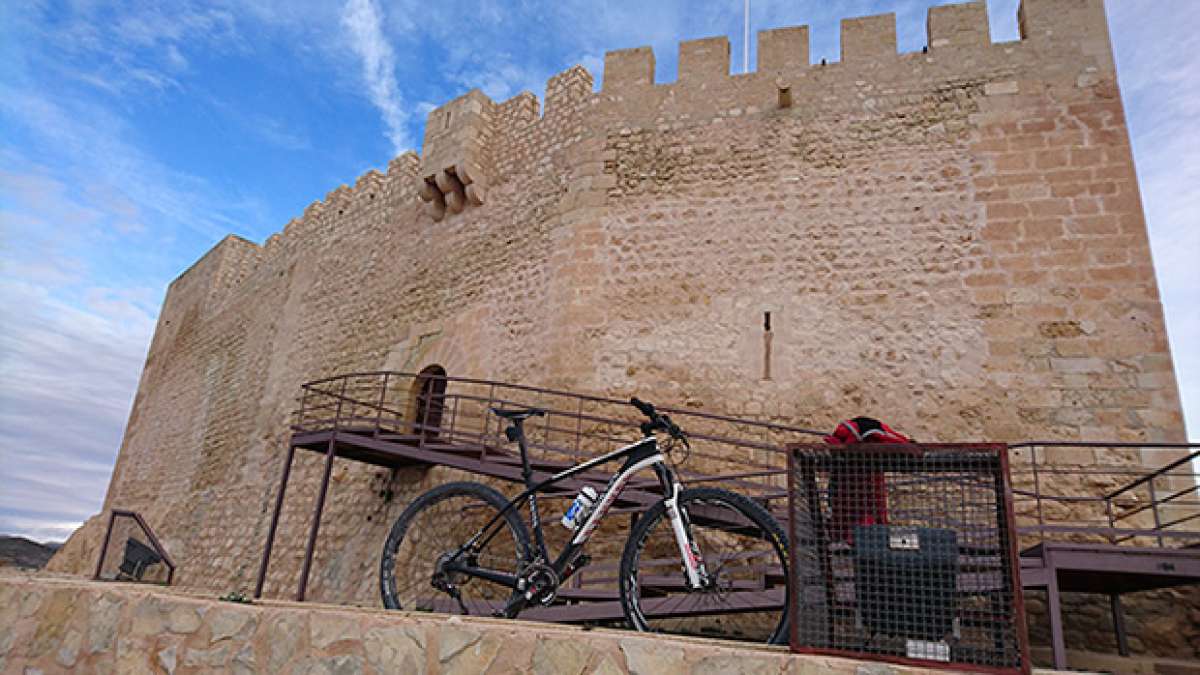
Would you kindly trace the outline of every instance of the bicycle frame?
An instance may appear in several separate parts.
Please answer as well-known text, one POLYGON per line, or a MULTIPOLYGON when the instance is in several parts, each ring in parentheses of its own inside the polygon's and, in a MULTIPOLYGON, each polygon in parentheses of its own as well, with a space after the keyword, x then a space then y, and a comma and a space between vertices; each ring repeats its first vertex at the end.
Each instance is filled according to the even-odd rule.
POLYGON ((600 522, 618 498, 633 475, 652 466, 662 487, 667 509, 689 583, 696 589, 708 583, 708 577, 701 557, 691 536, 687 514, 676 505, 681 486, 658 448, 656 438, 651 435, 606 454, 553 475, 535 483, 529 461, 522 420, 515 420, 516 436, 521 456, 526 490, 510 501, 474 536, 445 561, 445 570, 463 574, 526 592, 505 608, 504 615, 512 619, 532 600, 535 589, 524 589, 522 577, 475 566, 462 559, 463 554, 477 547, 485 546, 502 528, 502 519, 509 510, 521 508, 527 500, 530 505, 530 518, 535 537, 536 549, 527 563, 550 560, 546 546, 537 504, 537 492, 595 467, 622 459, 625 463, 611 478, 590 514, 561 552, 549 565, 561 583, 579 568, 575 564, 582 555, 583 548, 600 522))

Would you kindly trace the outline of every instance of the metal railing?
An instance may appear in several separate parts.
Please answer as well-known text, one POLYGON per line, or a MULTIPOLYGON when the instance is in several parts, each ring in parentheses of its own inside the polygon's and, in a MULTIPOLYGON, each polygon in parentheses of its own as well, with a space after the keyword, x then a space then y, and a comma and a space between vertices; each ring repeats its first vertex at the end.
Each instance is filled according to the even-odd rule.
MULTIPOLYGON (((504 437, 504 422, 489 412, 493 408, 537 407, 548 413, 525 423, 530 462, 535 476, 542 478, 611 451, 640 437, 639 426, 644 419, 626 400, 577 394, 567 391, 431 373, 379 372, 345 374, 304 384, 291 426, 292 434, 254 594, 262 594, 294 451, 298 448, 325 453, 325 467, 303 560, 297 598, 303 600, 333 459, 341 457, 395 467, 406 465, 442 466, 470 471, 485 480, 521 481, 520 459, 511 443, 504 437)), ((691 485, 718 484, 756 500, 781 519, 786 518, 786 443, 822 437, 823 433, 761 419, 756 420, 659 405, 690 435, 692 450, 667 453, 683 483, 691 485)), ((608 517, 589 541, 589 551, 597 561, 572 577, 573 587, 559 594, 561 598, 581 597, 611 605, 607 615, 621 616, 616 592, 617 562, 632 521, 608 517)), ((659 481, 648 475, 631 481, 609 513, 627 513, 632 520, 661 498, 659 481)), ((543 497, 569 499, 585 484, 601 490, 618 467, 605 465, 559 483, 543 497)), ((553 607, 529 613, 545 620, 567 620, 603 614, 598 610, 589 614, 553 607)), ((568 531, 547 527, 548 544, 555 547, 568 531)), ((556 506, 543 502, 551 514, 556 506)))
POLYGON ((1172 548, 1200 545, 1200 444, 1033 441, 1011 445, 1014 498, 1020 534, 1036 540, 1049 538, 1172 548))
MULTIPOLYGON (((546 476, 600 455, 637 438, 642 418, 625 400, 539 387, 446 375, 439 371, 418 373, 384 371, 344 374, 304 384, 291 423, 292 436, 254 594, 261 595, 294 450, 300 448, 325 454, 325 470, 304 555, 298 598, 303 599, 333 459, 338 456, 395 467, 405 465, 446 466, 474 473, 484 480, 520 481, 520 461, 504 434, 504 422, 488 411, 492 408, 537 407, 549 413, 525 424, 534 475, 546 476)), ((1185 546, 1200 539, 1190 528, 1197 526, 1194 460, 1197 446, 1102 443, 1029 442, 1011 446, 1011 502, 1015 511, 1017 542, 1022 549, 1046 539, 1091 540, 1130 545, 1185 546)), ((779 422, 761 414, 754 419, 705 412, 689 407, 669 407, 649 392, 628 391, 651 400, 692 436, 693 450, 687 458, 677 451, 671 457, 682 480, 692 485, 716 484, 746 495, 766 506, 786 528, 791 526, 788 505, 788 445, 819 442, 824 433, 779 422)), ((616 593, 617 560, 628 531, 627 521, 609 518, 588 544, 596 562, 575 576, 559 596, 579 605, 541 608, 536 619, 572 621, 583 615, 595 620, 620 616, 616 593)), ((612 512, 629 514, 632 519, 660 498, 656 480, 643 478, 632 481, 612 512)), ((601 489, 615 467, 602 467, 565 482, 546 498, 570 499, 585 483, 601 489)), ((924 479, 911 476, 894 478, 892 489, 912 492, 924 479)), ((565 533, 550 527, 548 544, 565 533)))
POLYGON ((137 512, 121 509, 112 509, 93 577, 97 580, 171 584, 176 569, 176 565, 144 519, 137 512), (161 580, 154 578, 146 579, 147 573, 152 577, 159 577, 160 565, 165 566, 165 578, 161 580), (109 548, 114 544, 123 548, 120 556, 109 548), (114 567, 105 563, 118 559, 118 563, 114 567))
MULTIPOLYGON (((295 412, 292 427, 294 435, 334 430, 414 445, 422 449, 473 451, 478 460, 506 463, 513 461, 509 442, 503 437, 503 423, 487 411, 494 407, 539 407, 548 414, 525 426, 534 463, 564 465, 582 462, 636 439, 641 418, 626 400, 578 394, 573 392, 469 378, 381 371, 347 374, 303 384, 299 410, 295 412)), ((693 449, 681 474, 686 483, 718 483, 749 494, 781 511, 785 495, 786 443, 823 436, 822 432, 763 420, 756 420, 659 405, 689 434, 693 449)))

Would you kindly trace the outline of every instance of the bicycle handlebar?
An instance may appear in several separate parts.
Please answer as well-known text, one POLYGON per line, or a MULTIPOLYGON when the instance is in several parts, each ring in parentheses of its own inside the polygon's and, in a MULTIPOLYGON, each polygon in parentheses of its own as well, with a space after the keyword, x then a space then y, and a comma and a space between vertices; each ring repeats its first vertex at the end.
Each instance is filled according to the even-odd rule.
POLYGON ((657 415, 656 411, 653 405, 645 402, 636 397, 632 397, 630 400, 630 404, 652 420, 655 420, 657 415))
POLYGON ((633 396, 629 403, 648 418, 650 422, 642 424, 642 431, 646 436, 656 430, 666 431, 672 438, 683 441, 687 445, 688 441, 687 436, 680 427, 673 422, 668 415, 658 413, 652 404, 643 401, 633 396))

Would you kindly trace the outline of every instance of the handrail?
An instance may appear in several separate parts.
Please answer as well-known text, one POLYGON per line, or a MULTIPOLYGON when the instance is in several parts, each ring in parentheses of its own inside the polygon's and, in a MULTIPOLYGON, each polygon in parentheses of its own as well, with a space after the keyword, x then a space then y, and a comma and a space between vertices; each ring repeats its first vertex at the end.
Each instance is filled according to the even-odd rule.
POLYGON ((138 512, 126 509, 114 509, 110 511, 110 516, 97 561, 93 579, 100 580, 115 522, 117 517, 125 517, 132 518, 149 540, 156 553, 167 566, 168 572, 164 586, 172 583, 176 567, 175 563, 147 523, 138 512))
MULTIPOLYGON (((382 370, 351 373, 323 378, 305 383, 303 387, 321 384, 338 380, 362 377, 376 377, 385 375, 432 380, 442 380, 448 383, 454 382, 467 384, 488 385, 497 385, 514 390, 574 398, 597 403, 626 404, 623 400, 556 389, 466 377, 382 370)), ((755 420, 749 420, 711 413, 674 407, 655 405, 659 410, 671 414, 681 414, 730 423, 749 424, 765 429, 824 437, 827 432, 755 420)))
MULTIPOLYGON (((1157 470, 1138 479, 1115 491, 1105 495, 1105 499, 1110 499, 1122 493, 1132 489, 1142 484, 1155 479, 1167 472, 1192 461, 1200 456, 1200 450, 1190 454, 1158 469, 1157 470)), ((1200 447, 1200 444, 1188 444, 1187 447, 1200 447)))
MULTIPOLYGON (((427 443, 478 445, 477 459, 484 461, 497 450, 502 428, 486 411, 492 406, 536 405, 549 413, 530 438, 530 448, 548 460, 583 459, 579 453, 626 440, 625 432, 638 426, 634 415, 622 415, 626 401, 615 398, 478 378, 389 370, 377 370, 341 374, 304 382, 292 430, 298 433, 348 429, 355 433, 410 434, 406 441, 425 449, 427 443), (412 396, 431 404, 419 407, 422 417, 413 420, 412 396), (428 382, 445 383, 430 389, 428 382), (426 382, 419 392, 414 383, 426 382)), ((1138 524, 1137 515, 1153 511, 1158 532, 1167 537, 1175 536, 1167 529, 1196 521, 1185 513, 1197 501, 1190 496, 1196 488, 1173 485, 1146 498, 1139 493, 1135 504, 1126 503, 1140 486, 1153 483, 1200 457, 1200 444, 1115 441, 1031 441, 1009 444, 1009 450, 1031 449, 1024 460, 1014 457, 1009 473, 1022 484, 1011 489, 1019 503, 1035 505, 1020 518, 1034 520, 1049 533, 1058 517, 1043 510, 1044 503, 1095 510, 1106 527, 1104 534, 1091 527, 1083 529, 1115 541, 1126 534, 1117 524, 1138 524), (1189 450, 1187 454, 1153 470, 1131 465, 1103 466, 1104 453, 1090 453, 1076 464, 1069 455, 1049 461, 1046 450, 1055 448, 1130 450, 1189 450), (1059 486, 1077 484, 1097 493, 1073 494, 1059 486), (1159 512, 1166 505, 1183 509, 1180 514, 1159 512)), ((739 418, 680 407, 659 406, 659 410, 693 422, 692 440, 708 442, 696 448, 691 456, 703 462, 702 472, 692 472, 696 481, 729 479, 761 489, 759 493, 778 489, 773 482, 785 472, 777 457, 786 456, 783 443, 801 437, 824 436, 823 432, 779 423, 739 418), (731 455, 722 446, 737 448, 731 455)), ((913 445, 890 448, 879 444, 864 451, 915 452, 913 445)), ((982 448, 1004 444, 977 443, 982 448)), ((820 440, 804 439, 815 446, 820 440)))

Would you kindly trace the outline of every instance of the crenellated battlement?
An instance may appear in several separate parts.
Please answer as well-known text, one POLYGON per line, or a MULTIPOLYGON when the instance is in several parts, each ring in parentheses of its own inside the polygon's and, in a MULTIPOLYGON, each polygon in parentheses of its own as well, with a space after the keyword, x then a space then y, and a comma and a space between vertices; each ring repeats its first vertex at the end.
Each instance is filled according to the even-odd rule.
POLYGON ((843 19, 841 23, 841 62, 855 64, 865 61, 884 61, 897 55, 897 39, 895 17, 894 13, 843 19))
MULTIPOLYGON (((730 42, 724 35, 681 42, 678 47, 678 76, 674 82, 655 82, 656 55, 650 46, 611 51, 605 54, 603 79, 597 93, 593 75, 577 64, 547 79, 543 108, 537 96, 527 90, 498 103, 476 88, 428 112, 421 154, 409 151, 390 161, 385 174, 373 169, 356 179, 352 188, 342 184, 311 204, 268 242, 268 252, 294 236, 337 225, 340 217, 381 193, 405 195, 403 204, 423 200, 425 214, 435 222, 488 202, 489 192, 508 179, 498 168, 511 161, 511 139, 540 124, 551 130, 561 117, 602 103, 595 125, 641 126, 655 119, 678 118, 697 123, 730 112, 737 115, 829 101, 855 102, 845 92, 834 88, 844 79, 858 87, 885 76, 889 85, 907 70, 914 72, 934 63, 951 78, 956 72, 963 78, 969 65, 984 61, 994 64, 1059 54, 1081 56, 1088 64, 1081 81, 1094 82, 1098 71, 1111 71, 1113 66, 1102 0, 1022 0, 1018 14, 1020 41, 995 44, 991 41, 986 2, 978 1, 930 7, 926 17, 925 49, 915 54, 898 54, 896 18, 893 13, 842 19, 840 63, 812 63, 809 25, 781 27, 758 31, 756 71, 746 74, 730 74, 730 42), (1033 57, 1022 57, 1025 45, 1037 47, 1033 57), (871 72, 882 68, 893 68, 884 75, 871 72)), ((1017 83, 1009 80, 987 87, 988 92, 1016 91, 1017 83)))
MULTIPOLYGON (((679 46, 678 75, 676 83, 655 83, 655 56, 652 48, 647 46, 611 51, 606 54, 602 94, 618 95, 650 86, 718 85, 722 78, 731 78, 728 39, 722 36, 681 42, 679 46)), ((1019 12, 1021 40, 1047 43, 1099 57, 1108 49, 1103 0, 1022 0, 1019 12)), ((986 2, 978 1, 929 7, 926 21, 925 52, 934 55, 943 50, 992 49, 986 2)), ((840 28, 841 62, 851 66, 883 65, 899 60, 895 13, 842 19, 840 28)), ((811 63, 808 25, 761 30, 757 36, 757 75, 798 74, 819 65, 811 63)), ((1104 59, 1111 70, 1111 57, 1104 59)))
MULTIPOLYGON (((713 37, 678 43, 678 77, 656 77, 656 53, 645 46, 606 53, 602 81, 577 65, 548 78, 544 92, 521 92, 503 101, 472 90, 428 112, 423 146, 330 190, 260 246, 231 237, 219 244, 169 288, 106 501, 144 513, 179 562, 179 582, 211 596, 246 585, 267 532, 300 383, 340 373, 402 370, 536 384, 618 398, 645 391, 663 403, 795 427, 829 428, 851 414, 884 414, 907 432, 930 441, 1057 439, 1176 442, 1184 431, 1102 0, 1022 0, 1019 38, 993 44, 983 2, 936 6, 927 12, 924 41, 901 32, 892 13, 843 20, 840 58, 812 58, 809 26, 768 27, 757 34, 757 68, 732 74, 730 39, 713 37)), ((378 604, 376 552, 393 522, 417 494, 458 474, 412 466, 379 470, 329 463, 332 490, 321 528, 308 597, 322 602, 378 604)), ((303 496, 319 489, 320 467, 297 456, 265 595, 291 595, 312 524, 303 496)), ((1130 615, 1143 646, 1181 651, 1200 642, 1186 609, 1130 615)), ((462 424, 485 408, 460 396, 442 408, 462 424)), ((388 409, 412 412, 419 391, 394 386, 388 409)), ((75 560, 101 544, 86 534, 58 555, 75 560)), ((1106 613, 1080 613, 1084 625, 1110 634, 1106 613)), ((415 434, 425 421, 406 414, 395 429, 415 434)), ((760 467, 783 456, 763 450, 748 459, 760 467)), ((789 440, 774 430, 760 439, 766 445, 789 440)), ((1068 643, 1095 643, 1082 629, 1068 643)), ((552 396, 538 405, 569 409, 552 396)), ((347 407, 341 419, 362 419, 347 407)))

